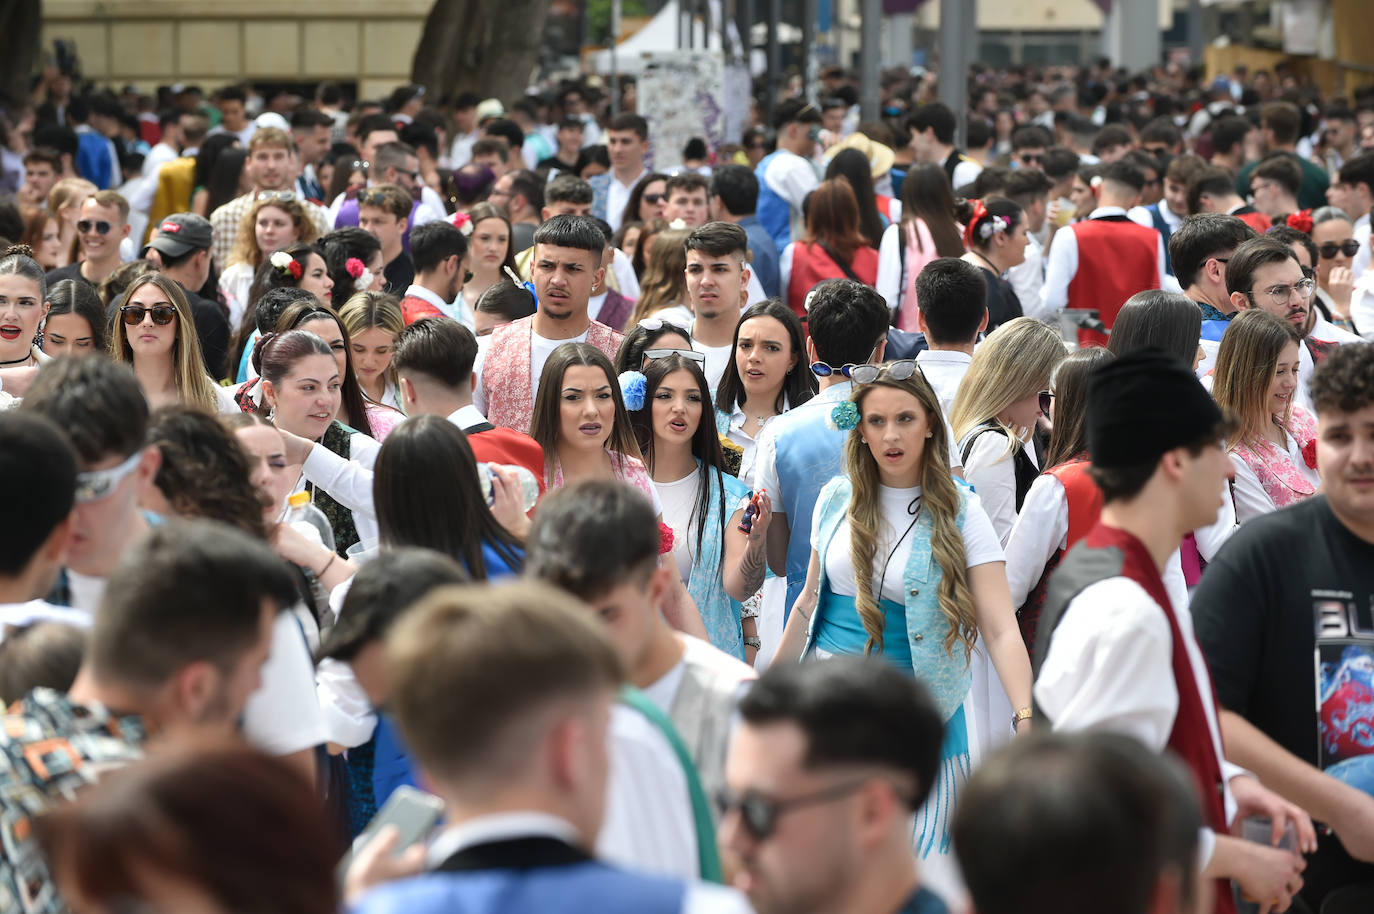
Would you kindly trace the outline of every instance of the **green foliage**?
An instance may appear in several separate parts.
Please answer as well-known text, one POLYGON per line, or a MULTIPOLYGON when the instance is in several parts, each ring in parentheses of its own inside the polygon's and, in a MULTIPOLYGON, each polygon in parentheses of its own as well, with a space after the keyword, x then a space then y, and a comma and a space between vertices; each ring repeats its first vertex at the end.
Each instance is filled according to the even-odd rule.
MULTIPOLYGON (((587 29, 588 39, 592 45, 603 45, 611 43, 611 14, 612 0, 586 0, 587 29)), ((644 0, 622 0, 621 19, 646 16, 648 12, 644 0)))

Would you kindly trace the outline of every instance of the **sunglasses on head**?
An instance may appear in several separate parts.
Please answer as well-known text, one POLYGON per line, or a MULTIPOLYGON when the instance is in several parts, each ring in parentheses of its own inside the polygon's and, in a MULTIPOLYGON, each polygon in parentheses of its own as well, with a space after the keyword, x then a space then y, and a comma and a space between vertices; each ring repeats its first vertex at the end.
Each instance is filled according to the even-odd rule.
POLYGON ((109 234, 113 227, 111 223, 103 220, 95 221, 83 219, 77 222, 77 227, 80 234, 90 233, 93 229, 98 234, 103 236, 109 234))
POLYGON ((641 319, 636 326, 651 333, 667 328, 671 331, 677 332, 686 337, 687 335, 686 331, 676 325, 659 318, 653 317, 641 319))
POLYGON ((866 364, 853 367, 849 373, 849 377, 855 382, 862 385, 872 383, 877 380, 879 376, 885 373, 889 379, 897 381, 907 380, 917 373, 924 375, 914 359, 896 360, 888 365, 880 365, 866 364))
POLYGON ((82 472, 76 475, 75 499, 76 503, 88 503, 104 499, 112 493, 119 483, 136 469, 140 461, 142 451, 136 451, 120 464, 112 468, 82 472))
POLYGON ((257 200, 269 200, 285 202, 291 202, 296 200, 296 194, 291 191, 263 191, 258 194, 257 200))
POLYGON ((1332 259, 1340 253, 1348 257, 1354 257, 1359 251, 1359 242, 1353 239, 1348 239, 1342 242, 1327 242, 1318 246, 1318 250, 1322 259, 1332 259))
POLYGON ((647 362, 676 355, 693 361, 704 367, 706 359, 703 353, 688 349, 664 348, 660 349, 646 349, 643 354, 647 362))
POLYGON ((154 325, 164 326, 170 324, 175 318, 177 314, 175 307, 171 305, 158 305, 151 308, 135 305, 127 305, 120 308, 120 312, 124 323, 129 326, 136 326, 142 323, 147 315, 151 315, 154 325))

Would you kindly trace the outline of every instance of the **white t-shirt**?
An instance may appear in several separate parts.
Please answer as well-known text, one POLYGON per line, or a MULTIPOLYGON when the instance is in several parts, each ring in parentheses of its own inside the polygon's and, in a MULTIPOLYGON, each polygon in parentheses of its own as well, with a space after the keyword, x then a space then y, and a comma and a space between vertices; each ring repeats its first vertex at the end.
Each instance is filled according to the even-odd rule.
POLYGON ((705 365, 704 369, 709 389, 713 394, 718 389, 724 374, 728 368, 733 354, 733 344, 727 344, 723 346, 708 346, 692 337, 691 344, 693 349, 705 355, 705 365))
POLYGON ((700 474, 695 471, 686 477, 677 481, 662 483, 655 481, 654 485, 662 504, 662 520, 673 530, 674 542, 672 554, 684 583, 689 580, 696 557, 696 531, 697 519, 694 515, 699 495, 700 474))
POLYGON ((261 685, 249 698, 244 710, 243 721, 244 734, 255 746, 272 755, 288 755, 326 742, 324 721, 316 695, 314 663, 305 636, 292 612, 280 612, 274 620, 270 656, 261 669, 261 685))
POLYGON ((102 576, 90 576, 67 569, 68 584, 73 608, 80 610, 94 616, 101 602, 109 579, 102 576))
MULTIPOLYGON (((910 511, 911 503, 922 495, 920 486, 900 489, 880 486, 882 521, 873 573, 882 577, 881 599, 904 602, 903 572, 911 552, 911 538, 907 530, 915 517, 910 511)), ((976 494, 971 494, 961 528, 966 554, 966 568, 1005 560, 1002 546, 976 494)), ((840 523, 828 548, 825 571, 831 591, 839 595, 857 595, 857 590, 849 546, 849 523, 847 518, 840 523)), ((821 511, 813 512, 811 540, 812 550, 819 550, 821 511)))

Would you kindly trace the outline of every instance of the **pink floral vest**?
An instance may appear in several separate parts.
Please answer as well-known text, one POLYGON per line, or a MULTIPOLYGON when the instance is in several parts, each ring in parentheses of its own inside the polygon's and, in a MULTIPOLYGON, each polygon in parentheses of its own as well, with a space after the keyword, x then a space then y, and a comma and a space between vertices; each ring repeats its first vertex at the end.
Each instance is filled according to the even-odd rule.
MULTIPOLYGON (((531 382, 531 346, 533 315, 500 326, 493 330, 491 344, 483 365, 482 382, 486 398, 487 420, 494 425, 512 429, 526 434, 530 432, 534 402, 534 386, 531 382)), ((586 341, 604 352, 613 360, 623 336, 613 329, 596 321, 591 320, 586 341)))
MULTIPOLYGON (((1256 475, 1265 492, 1278 509, 1315 495, 1317 488, 1290 459, 1289 454, 1268 441, 1262 441, 1255 449, 1243 444, 1233 450, 1256 475)), ((1284 429, 1301 447, 1305 460, 1310 459, 1314 469, 1315 459, 1314 444, 1317 432, 1314 417, 1299 405, 1294 403, 1289 423, 1284 429)))

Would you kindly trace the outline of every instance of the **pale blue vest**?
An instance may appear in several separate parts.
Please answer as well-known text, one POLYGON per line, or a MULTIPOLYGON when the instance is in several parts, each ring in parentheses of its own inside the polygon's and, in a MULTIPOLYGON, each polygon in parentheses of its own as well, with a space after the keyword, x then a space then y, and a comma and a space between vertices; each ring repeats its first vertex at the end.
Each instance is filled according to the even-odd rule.
POLYGON ((777 477, 781 493, 769 493, 775 505, 786 513, 790 531, 786 563, 787 587, 785 614, 789 614, 804 585, 810 557, 810 535, 813 511, 820 491, 829 480, 842 472, 843 448, 848 432, 829 428, 825 419, 837 404, 850 396, 853 384, 846 382, 828 388, 809 401, 770 420, 769 427, 774 429, 777 477))
MULTIPOLYGON (((722 546, 725 528, 717 522, 722 482, 724 486, 725 524, 729 523, 738 503, 751 495, 747 486, 734 477, 724 473, 711 472, 706 475, 711 488, 708 496, 706 522, 686 589, 701 613, 710 644, 742 661, 745 657, 741 624, 741 604, 730 597, 724 588, 722 572, 722 546)), ((693 517, 682 535, 696 537, 696 518, 693 517)))
MULTIPOLYGON (((951 655, 943 645, 950 623, 939 607, 938 594, 943 572, 932 553, 933 522, 930 512, 923 510, 912 532, 912 547, 903 575, 907 637, 911 655, 913 675, 930 690, 943 721, 948 722, 963 703, 971 686, 969 666, 961 646, 956 642, 951 655)), ((818 546, 821 572, 820 587, 826 587, 826 556, 839 528, 846 517, 852 494, 852 482, 841 475, 829 481, 821 493, 818 504, 821 513, 818 546)), ((956 486, 960 500, 957 522, 962 524, 970 496, 963 487, 956 486)), ((810 651, 816 636, 818 612, 813 614, 808 627, 805 653, 810 651)), ((847 548, 847 540, 841 546, 847 548)))
POLYGON ((764 157, 755 169, 759 187, 755 216, 773 240, 779 254, 791 240, 791 210, 789 202, 771 189, 765 179, 767 169, 782 151, 776 151, 764 157))

